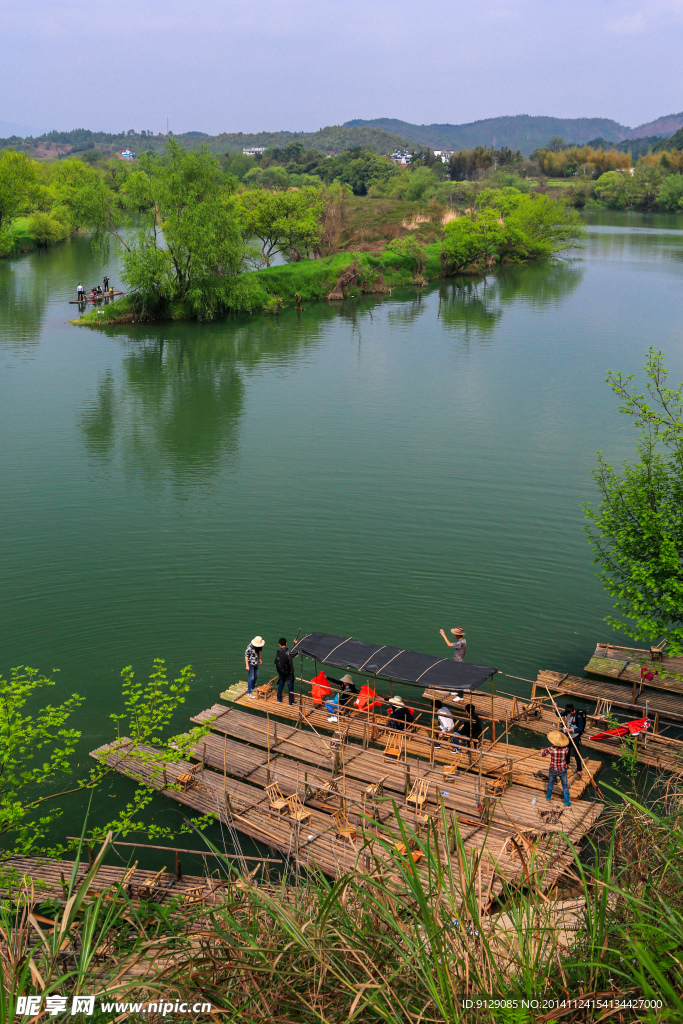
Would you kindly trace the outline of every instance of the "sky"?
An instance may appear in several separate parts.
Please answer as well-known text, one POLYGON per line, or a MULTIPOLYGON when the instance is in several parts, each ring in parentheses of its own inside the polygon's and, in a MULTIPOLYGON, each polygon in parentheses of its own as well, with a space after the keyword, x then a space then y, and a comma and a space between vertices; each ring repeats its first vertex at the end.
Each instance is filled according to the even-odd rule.
POLYGON ((489 0, 485 3, 457 0, 128 0, 102 4, 73 0, 0 0, 0 123, 42 131, 80 127, 107 131, 134 130, 166 131, 166 118, 172 131, 312 131, 353 118, 394 117, 416 123, 459 123, 507 114, 608 117, 632 127, 683 108, 683 0, 489 0))

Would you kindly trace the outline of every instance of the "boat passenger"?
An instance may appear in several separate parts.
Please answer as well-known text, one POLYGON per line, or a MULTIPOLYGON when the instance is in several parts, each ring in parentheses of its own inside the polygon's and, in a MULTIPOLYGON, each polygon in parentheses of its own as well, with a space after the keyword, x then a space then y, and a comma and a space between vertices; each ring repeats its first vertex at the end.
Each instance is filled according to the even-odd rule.
POLYGON ((261 636, 256 636, 249 644, 245 651, 245 667, 248 673, 248 697, 252 699, 256 699, 256 695, 253 691, 255 687, 258 676, 259 668, 262 662, 262 650, 266 643, 261 636))
POLYGON ((325 702, 325 706, 329 714, 327 721, 334 723, 338 721, 339 711, 339 695, 337 692, 333 699, 327 700, 325 702))
POLYGON ((84 290, 83 285, 79 283, 77 287, 77 298, 79 302, 85 301, 84 290))
POLYGON ((541 751, 542 756, 550 756, 549 780, 546 798, 550 802, 555 782, 559 779, 562 786, 565 806, 571 806, 567 773, 567 759, 569 743, 568 737, 557 730, 552 730, 547 736, 550 745, 541 751))
POLYGON ((405 731, 407 725, 412 724, 415 716, 414 710, 406 706, 400 696, 396 696, 389 699, 389 706, 387 710, 387 718, 389 727, 397 731, 405 731))
POLYGON ((569 738, 568 765, 573 754, 575 759, 576 769, 576 777, 581 779, 582 775, 581 737, 585 729, 586 721, 586 714, 581 709, 577 711, 572 703, 568 703, 561 714, 565 721, 562 730, 569 738))
POLYGON ((368 712, 381 705, 381 700, 377 700, 375 691, 366 683, 361 688, 359 695, 353 702, 360 712, 368 712))
MULTIPOLYGON (((451 709, 439 700, 435 700, 435 710, 439 725, 438 740, 443 740, 447 739, 452 742, 458 743, 455 732, 455 721, 451 709)), ((441 743, 437 742, 434 748, 441 748, 441 743)))
POLYGON ((454 648, 454 653, 453 657, 455 662, 464 662, 467 644, 464 634, 464 630, 460 627, 451 628, 451 633, 457 638, 452 643, 447 637, 443 629, 440 630, 440 634, 449 647, 454 648))
POLYGON ((332 691, 326 676, 324 670, 321 670, 316 677, 311 680, 312 687, 311 694, 314 707, 320 707, 326 697, 330 695, 332 691))
POLYGON ((457 742, 461 739, 467 743, 471 748, 476 747, 483 730, 481 720, 474 706, 470 703, 464 705, 463 712, 467 715, 456 728, 457 742))
POLYGON ((107 292, 109 289, 109 279, 107 275, 106 274, 103 278, 104 291, 107 292))

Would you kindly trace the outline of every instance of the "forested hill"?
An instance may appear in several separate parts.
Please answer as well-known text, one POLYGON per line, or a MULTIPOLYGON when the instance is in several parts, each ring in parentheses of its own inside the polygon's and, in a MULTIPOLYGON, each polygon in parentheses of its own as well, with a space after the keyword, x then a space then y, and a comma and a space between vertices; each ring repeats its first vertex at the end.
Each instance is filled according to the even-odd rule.
POLYGON ((567 119, 551 117, 522 115, 497 117, 458 125, 450 124, 417 125, 391 118, 379 118, 371 120, 356 119, 344 123, 347 128, 372 127, 385 130, 410 140, 413 144, 454 150, 469 149, 479 145, 498 148, 506 146, 513 150, 521 150, 526 156, 537 148, 546 146, 551 136, 562 136, 567 142, 584 143, 598 137, 614 142, 654 135, 668 136, 683 125, 683 112, 663 117, 633 129, 606 118, 587 118, 567 119))
MULTIPOLYGON (((215 153, 240 153, 244 147, 285 147, 293 141, 301 142, 308 149, 337 153, 357 147, 371 150, 381 155, 388 154, 397 148, 410 147, 410 141, 373 125, 362 125, 357 127, 329 126, 312 133, 294 132, 222 133, 213 137, 198 131, 174 136, 188 148, 204 145, 215 153)), ((114 152, 129 148, 138 153, 166 149, 166 136, 134 131, 115 133, 93 132, 83 128, 67 132, 54 131, 38 137, 0 139, 0 147, 22 150, 39 159, 48 159, 94 149, 106 152, 114 152)))

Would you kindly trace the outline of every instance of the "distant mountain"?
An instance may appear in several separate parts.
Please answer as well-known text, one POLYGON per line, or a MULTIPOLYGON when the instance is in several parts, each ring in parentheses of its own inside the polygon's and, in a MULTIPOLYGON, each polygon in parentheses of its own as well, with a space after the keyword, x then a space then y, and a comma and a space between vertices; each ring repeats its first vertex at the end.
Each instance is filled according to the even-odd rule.
POLYGON ((379 118, 371 120, 356 119, 344 123, 347 128, 374 127, 402 136, 415 144, 440 149, 468 149, 480 145, 499 148, 506 146, 527 155, 536 148, 546 145, 551 136, 559 135, 569 142, 584 143, 599 136, 617 143, 626 139, 668 135, 683 126, 683 111, 679 114, 666 116, 633 129, 609 119, 599 118, 564 119, 551 117, 522 115, 497 117, 459 125, 447 124, 417 125, 391 118, 379 118))

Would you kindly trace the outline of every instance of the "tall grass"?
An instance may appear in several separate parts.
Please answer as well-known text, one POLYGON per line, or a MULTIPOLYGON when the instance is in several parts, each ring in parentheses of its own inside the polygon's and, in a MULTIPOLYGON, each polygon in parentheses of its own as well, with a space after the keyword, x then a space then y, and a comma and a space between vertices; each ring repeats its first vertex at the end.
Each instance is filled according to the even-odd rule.
MULTIPOLYGON (((55 913, 52 929, 37 919, 30 892, 0 913, 1 986, 0 1017, 10 1020, 18 995, 44 991, 103 993, 118 1000, 168 998, 210 1002, 222 1021, 310 1023, 349 1021, 426 1024, 430 1022, 490 1022, 634 1020, 683 1021, 683 863, 682 804, 677 794, 669 794, 666 801, 619 796, 619 804, 586 857, 575 853, 571 880, 563 893, 508 888, 485 913, 478 855, 468 855, 457 829, 451 854, 436 843, 434 829, 418 835, 402 822, 403 842, 424 855, 417 867, 388 834, 373 839, 381 858, 359 843, 358 860, 364 871, 350 870, 332 881, 313 872, 298 880, 285 873, 277 885, 241 875, 227 858, 221 858, 225 887, 215 904, 189 907, 178 900, 160 906, 132 903, 120 887, 93 896, 98 863, 55 913), (619 1017, 615 999, 655 1001, 619 1017)), ((450 824, 443 812, 441 832, 450 824)))

